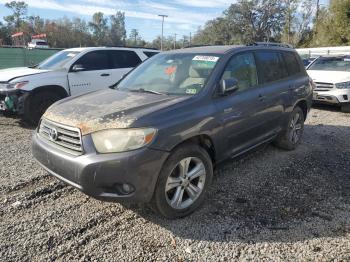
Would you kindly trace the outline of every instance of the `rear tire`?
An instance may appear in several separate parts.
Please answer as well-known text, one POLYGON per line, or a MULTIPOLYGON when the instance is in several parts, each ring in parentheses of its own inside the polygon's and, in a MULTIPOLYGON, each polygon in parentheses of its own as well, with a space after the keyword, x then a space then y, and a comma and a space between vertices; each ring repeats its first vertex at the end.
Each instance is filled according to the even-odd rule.
POLYGON ((155 190, 151 203, 151 208, 158 213, 167 218, 172 219, 180 218, 188 215, 195 211, 203 202, 207 191, 211 183, 213 175, 213 167, 211 159, 206 150, 196 144, 188 143, 174 150, 164 164, 160 173, 155 190))
POLYGON ((55 93, 47 91, 42 91, 40 92, 34 93, 29 95, 29 96, 25 102, 24 109, 24 120, 29 123, 33 125, 37 125, 40 119, 47 109, 50 106, 55 102, 63 98, 59 95, 55 93))
POLYGON ((341 107, 341 111, 345 113, 350 113, 350 103, 345 103, 347 104, 342 104, 341 107))
POLYGON ((274 142, 274 146, 275 145, 280 148, 287 150, 294 150, 300 144, 303 133, 304 127, 304 123, 305 117, 303 112, 301 108, 297 106, 298 107, 295 107, 291 114, 289 119, 288 124, 274 142))

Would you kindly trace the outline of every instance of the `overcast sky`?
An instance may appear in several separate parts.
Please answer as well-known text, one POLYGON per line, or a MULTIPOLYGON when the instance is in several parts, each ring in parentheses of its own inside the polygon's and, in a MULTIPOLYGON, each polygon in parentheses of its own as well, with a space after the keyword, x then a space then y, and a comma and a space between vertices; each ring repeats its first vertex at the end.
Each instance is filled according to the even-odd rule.
MULTIPOLYGON (((180 36, 185 35, 189 35, 190 32, 194 33, 200 25, 204 25, 207 20, 220 16, 225 9, 231 5, 234 1, 222 0, 128 0, 130 1, 122 0, 21 0, 28 4, 29 8, 28 15, 38 15, 44 18, 52 19, 59 18, 64 16, 71 17, 77 16, 85 19, 90 20, 93 13, 100 11, 108 15, 114 14, 117 10, 125 12, 126 18, 126 25, 128 33, 134 28, 139 30, 141 37, 148 41, 153 39, 161 33, 161 21, 157 14, 164 14, 170 16, 165 20, 164 31, 165 36, 177 34, 180 36)), ((5 2, 11 2, 8 0, 0 0, 0 18, 9 14, 9 10, 4 7, 5 2)), ((321 0, 321 3, 327 3, 329 0, 321 0)))

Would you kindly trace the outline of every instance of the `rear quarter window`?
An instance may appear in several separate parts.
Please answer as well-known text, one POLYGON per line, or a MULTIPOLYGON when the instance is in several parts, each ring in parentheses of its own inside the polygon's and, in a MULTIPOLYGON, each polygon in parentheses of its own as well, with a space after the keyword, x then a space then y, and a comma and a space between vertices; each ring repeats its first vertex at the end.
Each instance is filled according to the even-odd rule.
POLYGON ((287 68, 289 75, 289 76, 293 76, 298 74, 301 72, 300 65, 297 58, 295 54, 290 52, 284 52, 283 55, 287 68))
POLYGON ((135 67, 141 63, 142 62, 138 55, 133 51, 123 50, 116 50, 114 51, 108 51, 112 60, 112 65, 114 69, 123 68, 131 68, 135 67))
POLYGON ((144 51, 143 53, 149 58, 159 53, 160 52, 152 52, 144 51))
POLYGON ((255 53, 256 59, 257 65, 258 63, 259 78, 259 82, 262 84, 277 81, 282 79, 288 77, 288 72, 285 65, 283 61, 282 55, 280 52, 276 51, 267 51, 263 50, 265 51, 258 51, 255 53))

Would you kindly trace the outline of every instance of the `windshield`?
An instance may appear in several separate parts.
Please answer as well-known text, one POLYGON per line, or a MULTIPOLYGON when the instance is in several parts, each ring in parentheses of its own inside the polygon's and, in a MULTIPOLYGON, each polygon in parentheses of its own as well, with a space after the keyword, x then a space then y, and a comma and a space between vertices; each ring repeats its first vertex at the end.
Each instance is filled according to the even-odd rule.
POLYGON ((205 54, 181 53, 171 53, 169 54, 159 54, 149 59, 134 70, 123 80, 117 85, 118 89, 123 90, 168 94, 179 95, 194 95, 198 93, 202 90, 209 78, 210 74, 215 66, 221 55, 205 54))
POLYGON ((310 70, 315 70, 334 71, 346 71, 350 72, 350 57, 322 57, 318 59, 307 69, 310 70))
POLYGON ((65 64, 74 58, 80 52, 74 51, 61 51, 51 56, 39 64, 36 68, 41 69, 51 70, 55 70, 63 68, 65 64))

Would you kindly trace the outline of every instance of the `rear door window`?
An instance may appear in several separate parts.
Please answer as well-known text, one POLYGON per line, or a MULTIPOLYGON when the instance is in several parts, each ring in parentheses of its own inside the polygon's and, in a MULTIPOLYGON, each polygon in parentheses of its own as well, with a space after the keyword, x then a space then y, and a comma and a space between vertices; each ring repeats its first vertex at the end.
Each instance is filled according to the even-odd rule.
POLYGON ((109 69, 111 68, 108 55, 106 51, 92 51, 82 56, 75 64, 77 64, 81 65, 84 69, 84 71, 89 71, 102 70, 109 69))
POLYGON ((288 69, 289 76, 293 76, 298 74, 301 72, 300 67, 300 65, 297 59, 295 54, 291 52, 284 52, 283 55, 285 62, 287 66, 287 71, 288 69))
POLYGON ((256 58, 259 70, 259 80, 261 84, 263 84, 280 80, 289 76, 284 62, 281 53, 277 51, 267 51, 263 50, 265 51, 257 51, 256 54, 256 58))
POLYGON ((112 51, 108 51, 108 52, 110 55, 112 62, 113 67, 114 69, 125 68, 131 68, 135 67, 141 63, 142 62, 138 55, 133 51, 123 50, 114 50, 112 51))

